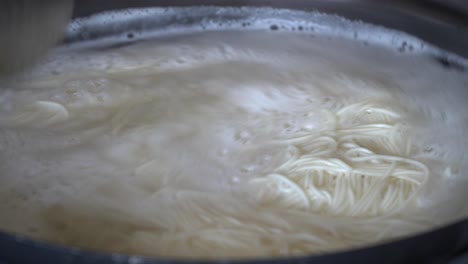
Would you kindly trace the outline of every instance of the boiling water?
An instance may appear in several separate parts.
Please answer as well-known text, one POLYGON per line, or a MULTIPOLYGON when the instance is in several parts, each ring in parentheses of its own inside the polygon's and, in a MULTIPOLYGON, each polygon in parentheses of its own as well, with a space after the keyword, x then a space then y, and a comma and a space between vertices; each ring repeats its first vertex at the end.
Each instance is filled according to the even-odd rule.
MULTIPOLYGON (((140 42, 114 46, 104 45, 97 49, 77 48, 57 51, 32 74, 0 90, 0 147, 1 151, 0 204, 0 229, 67 245, 110 251, 158 256, 211 258, 228 257, 260 257, 316 253, 365 245, 428 230, 467 216, 462 190, 466 187, 466 131, 468 124, 465 99, 467 95, 468 75, 461 66, 446 68, 434 56, 443 52, 421 46, 410 53, 401 53, 393 47, 330 35, 262 30, 235 30, 231 30, 163 35, 140 42), (299 198, 277 197, 267 203, 258 194, 265 191, 254 180, 278 174, 278 168, 287 161, 300 158, 322 147, 312 147, 307 152, 293 140, 313 135, 337 140, 338 126, 351 127, 355 120, 351 118, 332 125, 328 115, 350 105, 370 104, 397 114, 406 148, 401 155, 427 167, 429 175, 396 213, 382 208, 353 214, 353 203, 345 198, 341 203, 351 203, 346 211, 319 202, 305 189, 306 205, 299 198)), ((352 167, 353 163, 343 158, 339 147, 321 158, 340 160, 352 167)), ((339 195, 339 189, 320 189, 320 183, 314 183, 315 188, 333 197, 339 195)), ((285 177, 303 187, 293 174, 283 173, 285 177)), ((372 186, 364 186, 361 193, 369 192, 372 186)), ((290 197, 297 194, 289 190, 290 197)))

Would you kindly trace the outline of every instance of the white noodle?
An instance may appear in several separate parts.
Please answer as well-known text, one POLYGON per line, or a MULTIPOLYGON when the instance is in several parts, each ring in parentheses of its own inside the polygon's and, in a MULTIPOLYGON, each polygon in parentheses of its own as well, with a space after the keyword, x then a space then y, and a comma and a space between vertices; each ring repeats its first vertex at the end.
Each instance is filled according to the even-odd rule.
MULTIPOLYGON (((309 208, 312 212, 355 217, 374 217, 395 215, 404 209, 414 198, 418 191, 428 179, 429 171, 426 165, 409 157, 411 148, 409 140, 403 141, 401 133, 395 133, 401 127, 398 121, 401 116, 395 112, 369 103, 358 103, 350 105, 338 110, 332 120, 339 120, 337 130, 325 132, 320 135, 303 136, 291 139, 277 140, 275 144, 295 145, 301 151, 301 155, 285 161, 275 170, 282 175, 271 177, 262 178, 263 184, 269 184, 274 181, 282 181, 290 186, 288 192, 297 192, 292 197, 300 197, 301 208, 309 208), (372 151, 358 142, 372 142, 372 151), (347 119, 362 121, 350 124, 347 119), (374 113, 374 119, 364 117, 374 113), (305 197, 309 200, 309 205, 305 206, 305 197), (406 156, 398 156, 398 152, 406 156), (371 123, 372 120, 379 123, 371 123)), ((286 191, 282 187, 270 189, 278 194, 264 197, 277 197, 286 191)))

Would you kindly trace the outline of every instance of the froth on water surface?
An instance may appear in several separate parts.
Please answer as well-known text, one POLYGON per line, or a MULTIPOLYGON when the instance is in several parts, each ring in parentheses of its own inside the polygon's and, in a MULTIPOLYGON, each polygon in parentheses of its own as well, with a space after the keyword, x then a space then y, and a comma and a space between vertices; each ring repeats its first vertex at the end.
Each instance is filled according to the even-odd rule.
MULTIPOLYGON (((375 27, 317 14, 307 16, 300 12, 264 10, 244 11, 256 14, 257 20, 245 15, 231 21, 232 27, 210 26, 209 18, 197 29, 192 27, 164 34, 149 30, 133 31, 130 43, 112 35, 102 44, 90 39, 85 46, 75 43, 84 28, 107 17, 100 16, 72 25, 68 47, 58 50, 29 76, 0 90, 0 136, 1 160, 0 195, 0 229, 68 245, 117 252, 186 258, 261 257, 318 253, 360 246, 424 231, 468 216, 463 190, 466 185, 467 143, 464 133, 468 128, 466 105, 468 76, 460 67, 440 67, 444 65, 466 65, 462 59, 434 48, 404 34, 399 35, 405 46, 414 45, 411 53, 401 53, 389 37, 387 45, 370 34, 375 27), (327 29, 338 28, 344 32, 352 24, 369 45, 353 35, 331 34, 327 29), (295 25, 296 31, 282 30, 288 18, 294 15, 305 20, 295 25), (113 39, 120 45, 108 45, 113 39), (313 33, 304 31, 313 27, 313 33)), ((157 14, 162 18, 176 15, 176 9, 155 9, 139 13, 144 17, 157 14)), ((218 15, 241 12, 237 9, 222 9, 218 15)), ((382 38, 398 33, 382 30, 382 38)), ((189 9, 179 9, 178 14, 189 14, 189 9)))

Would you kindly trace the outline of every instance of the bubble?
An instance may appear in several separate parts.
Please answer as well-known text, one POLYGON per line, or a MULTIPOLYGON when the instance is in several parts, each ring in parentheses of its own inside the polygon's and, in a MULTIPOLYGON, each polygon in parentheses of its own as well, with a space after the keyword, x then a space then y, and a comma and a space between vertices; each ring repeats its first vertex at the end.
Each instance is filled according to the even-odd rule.
POLYGON ((250 133, 247 131, 241 131, 236 134, 235 139, 242 142, 242 143, 246 143, 251 137, 250 133))
POLYGON ((257 165, 255 164, 248 164, 250 165, 246 165, 241 168, 241 171, 245 173, 253 172, 257 169, 257 165))
POLYGON ((217 156, 226 156, 228 153, 228 149, 226 148, 222 148, 224 149, 218 150, 217 154, 219 155, 217 156))
POLYGON ((433 59, 441 66, 446 69, 451 70, 455 70, 461 72, 465 71, 465 67, 461 64, 446 57, 438 56, 434 56, 433 59))

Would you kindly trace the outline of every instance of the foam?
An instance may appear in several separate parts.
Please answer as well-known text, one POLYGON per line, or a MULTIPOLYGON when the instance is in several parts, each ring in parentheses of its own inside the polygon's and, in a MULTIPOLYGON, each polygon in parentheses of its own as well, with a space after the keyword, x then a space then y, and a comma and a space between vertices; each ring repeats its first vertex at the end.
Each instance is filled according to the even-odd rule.
POLYGON ((351 21, 339 16, 317 12, 307 12, 268 8, 246 8, 193 7, 185 8, 157 8, 131 9, 123 11, 111 11, 76 20, 68 27, 66 42, 72 43, 77 40, 80 41, 74 45, 97 45, 93 38, 98 37, 97 42, 104 41, 110 43, 142 40, 158 36, 172 34, 186 34, 191 32, 235 30, 264 30, 293 32, 298 31, 302 34, 306 34, 330 36, 337 36, 350 39, 354 39, 363 43, 375 45, 382 45, 392 49, 412 53, 435 51, 434 47, 410 35, 394 30, 357 21, 351 21), (105 31, 109 35, 103 40, 99 34, 104 34, 105 31), (109 32, 105 29, 111 24, 114 30, 109 32))
POLYGON ((364 45, 375 45, 387 47, 401 53, 425 53, 432 54, 436 60, 445 67, 460 69, 468 69, 468 64, 459 56, 442 50, 413 36, 399 31, 358 21, 352 21, 336 15, 321 13, 316 11, 312 12, 296 11, 283 9, 243 7, 239 8, 207 7, 183 7, 161 8, 130 9, 122 11, 111 11, 76 20, 70 24, 65 41, 68 47, 94 47, 112 45, 121 45, 165 35, 178 35, 182 34, 209 31, 242 30, 262 30, 296 32, 304 34, 344 38, 357 40, 364 45))

